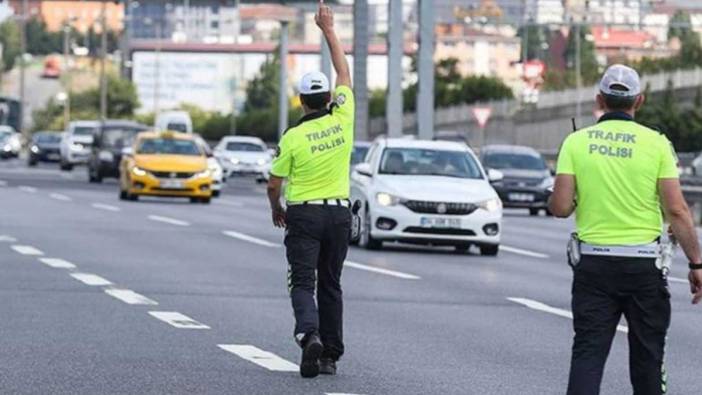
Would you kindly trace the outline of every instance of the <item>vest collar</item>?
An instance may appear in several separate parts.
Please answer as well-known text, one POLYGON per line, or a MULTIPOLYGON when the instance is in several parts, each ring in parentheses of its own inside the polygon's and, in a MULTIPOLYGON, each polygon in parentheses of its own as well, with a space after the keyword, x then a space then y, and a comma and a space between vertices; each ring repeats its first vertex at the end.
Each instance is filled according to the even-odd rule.
POLYGON ((322 110, 320 111, 314 112, 303 116, 298 122, 298 126, 303 123, 309 121, 320 118, 329 114, 330 114, 330 110, 322 110))
POLYGON ((614 120, 629 121, 633 121, 634 119, 633 117, 628 114, 624 112, 614 111, 616 112, 610 112, 603 115, 598 119, 597 123, 600 123, 606 121, 614 120))

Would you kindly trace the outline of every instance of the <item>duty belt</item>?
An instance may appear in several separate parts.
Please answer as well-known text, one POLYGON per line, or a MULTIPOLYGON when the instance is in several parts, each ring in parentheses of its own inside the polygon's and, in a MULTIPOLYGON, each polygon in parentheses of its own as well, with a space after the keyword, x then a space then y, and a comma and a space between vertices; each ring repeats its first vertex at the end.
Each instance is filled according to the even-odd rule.
POLYGON ((288 201, 287 204, 288 206, 305 205, 324 205, 348 207, 352 206, 348 199, 322 199, 320 200, 312 200, 308 201, 292 202, 288 201))
POLYGON ((580 251, 582 255, 594 255, 605 256, 626 257, 649 258, 660 258, 661 252, 659 243, 655 242, 647 244, 637 245, 594 245, 583 242, 580 243, 580 251))

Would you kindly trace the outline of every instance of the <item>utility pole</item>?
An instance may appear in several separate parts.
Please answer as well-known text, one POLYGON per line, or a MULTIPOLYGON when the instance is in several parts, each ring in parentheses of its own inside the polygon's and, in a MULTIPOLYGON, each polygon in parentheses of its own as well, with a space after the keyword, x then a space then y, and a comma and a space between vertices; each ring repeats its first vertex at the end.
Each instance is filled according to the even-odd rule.
POLYGON ((434 1, 426 0, 419 0, 419 38, 418 63, 418 75, 417 112, 418 135, 420 139, 432 140, 434 133, 434 63, 433 59, 434 51, 434 1))
POLYGON ((107 34, 106 11, 106 0, 103 0, 101 6, 101 13, 100 17, 101 31, 100 70, 100 119, 103 124, 107 118, 107 87, 106 68, 107 44, 107 34))
POLYGON ((70 104, 71 86, 69 62, 69 58, 70 36, 71 27, 70 23, 66 22, 63 28, 64 37, 63 48, 63 60, 64 70, 68 78, 66 81, 64 107, 64 130, 68 130, 69 125, 70 121, 70 104))
POLYGON ((576 23, 574 27, 575 37, 575 58, 576 80, 577 97, 576 110, 576 120, 579 122, 576 124, 580 124, 582 112, 582 96, 581 92, 582 88, 581 61, 581 27, 580 23, 576 23))
POLYGON ((325 74, 330 81, 332 77, 331 72, 331 56, 329 48, 325 38, 323 34, 321 34, 320 45, 320 68, 321 72, 325 74))
POLYGON ((156 35, 156 47, 154 75, 155 82, 153 101, 154 113, 154 117, 157 118, 160 111, 160 85, 161 81, 160 68, 160 64, 162 27, 161 25, 163 21, 160 17, 158 20, 154 21, 155 25, 156 35))
POLYGON ((280 34, 279 56, 280 66, 279 72, 280 76, 279 85, 279 94, 278 137, 280 138, 288 126, 288 107, 287 84, 287 69, 288 47, 288 38, 289 22, 285 20, 281 21, 280 34))
POLYGON ((368 44, 368 0, 354 0, 353 19, 354 28, 353 49, 353 59, 354 63, 353 72, 353 85, 355 101, 356 105, 355 110, 355 135, 358 140, 367 140, 369 136, 368 129, 368 95, 367 72, 368 44))
POLYGON ((28 16, 28 0, 22 0, 22 14, 19 20, 20 22, 20 45, 21 49, 20 58, 20 80, 19 84, 20 94, 20 114, 19 121, 20 131, 28 142, 29 140, 29 130, 25 127, 26 101, 26 83, 25 79, 26 67, 25 63, 27 50, 27 30, 26 28, 28 16))
POLYGON ((387 37, 388 49, 388 87, 386 105, 386 112, 387 132, 389 137, 400 137, 403 133, 403 108, 402 85, 403 30, 402 7, 402 1, 391 1, 388 2, 388 33, 387 37))

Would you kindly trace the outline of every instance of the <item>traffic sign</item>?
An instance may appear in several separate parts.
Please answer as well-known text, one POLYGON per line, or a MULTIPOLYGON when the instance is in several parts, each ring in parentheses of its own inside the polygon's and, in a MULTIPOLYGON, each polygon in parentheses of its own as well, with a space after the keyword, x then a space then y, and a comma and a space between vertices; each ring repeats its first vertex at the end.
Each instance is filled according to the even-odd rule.
POLYGON ((487 122, 491 115, 492 111, 493 110, 489 107, 474 107, 472 111, 473 111, 473 114, 477 121, 479 126, 483 129, 487 123, 487 122))

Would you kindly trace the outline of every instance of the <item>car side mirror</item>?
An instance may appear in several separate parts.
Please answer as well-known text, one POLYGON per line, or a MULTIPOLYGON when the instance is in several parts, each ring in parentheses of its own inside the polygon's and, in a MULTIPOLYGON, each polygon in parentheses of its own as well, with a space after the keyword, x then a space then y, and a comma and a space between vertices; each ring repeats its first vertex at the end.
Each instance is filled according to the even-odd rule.
POLYGON ((494 169, 488 169, 487 173, 488 181, 492 183, 501 181, 504 179, 504 175, 501 171, 494 169))
POLYGON ((131 147, 123 147, 121 151, 122 155, 125 157, 129 157, 133 155, 133 148, 131 147))
POLYGON ((354 169, 355 172, 361 175, 368 177, 372 177, 372 172, 371 165, 368 163, 361 163, 357 165, 356 165, 354 169))

